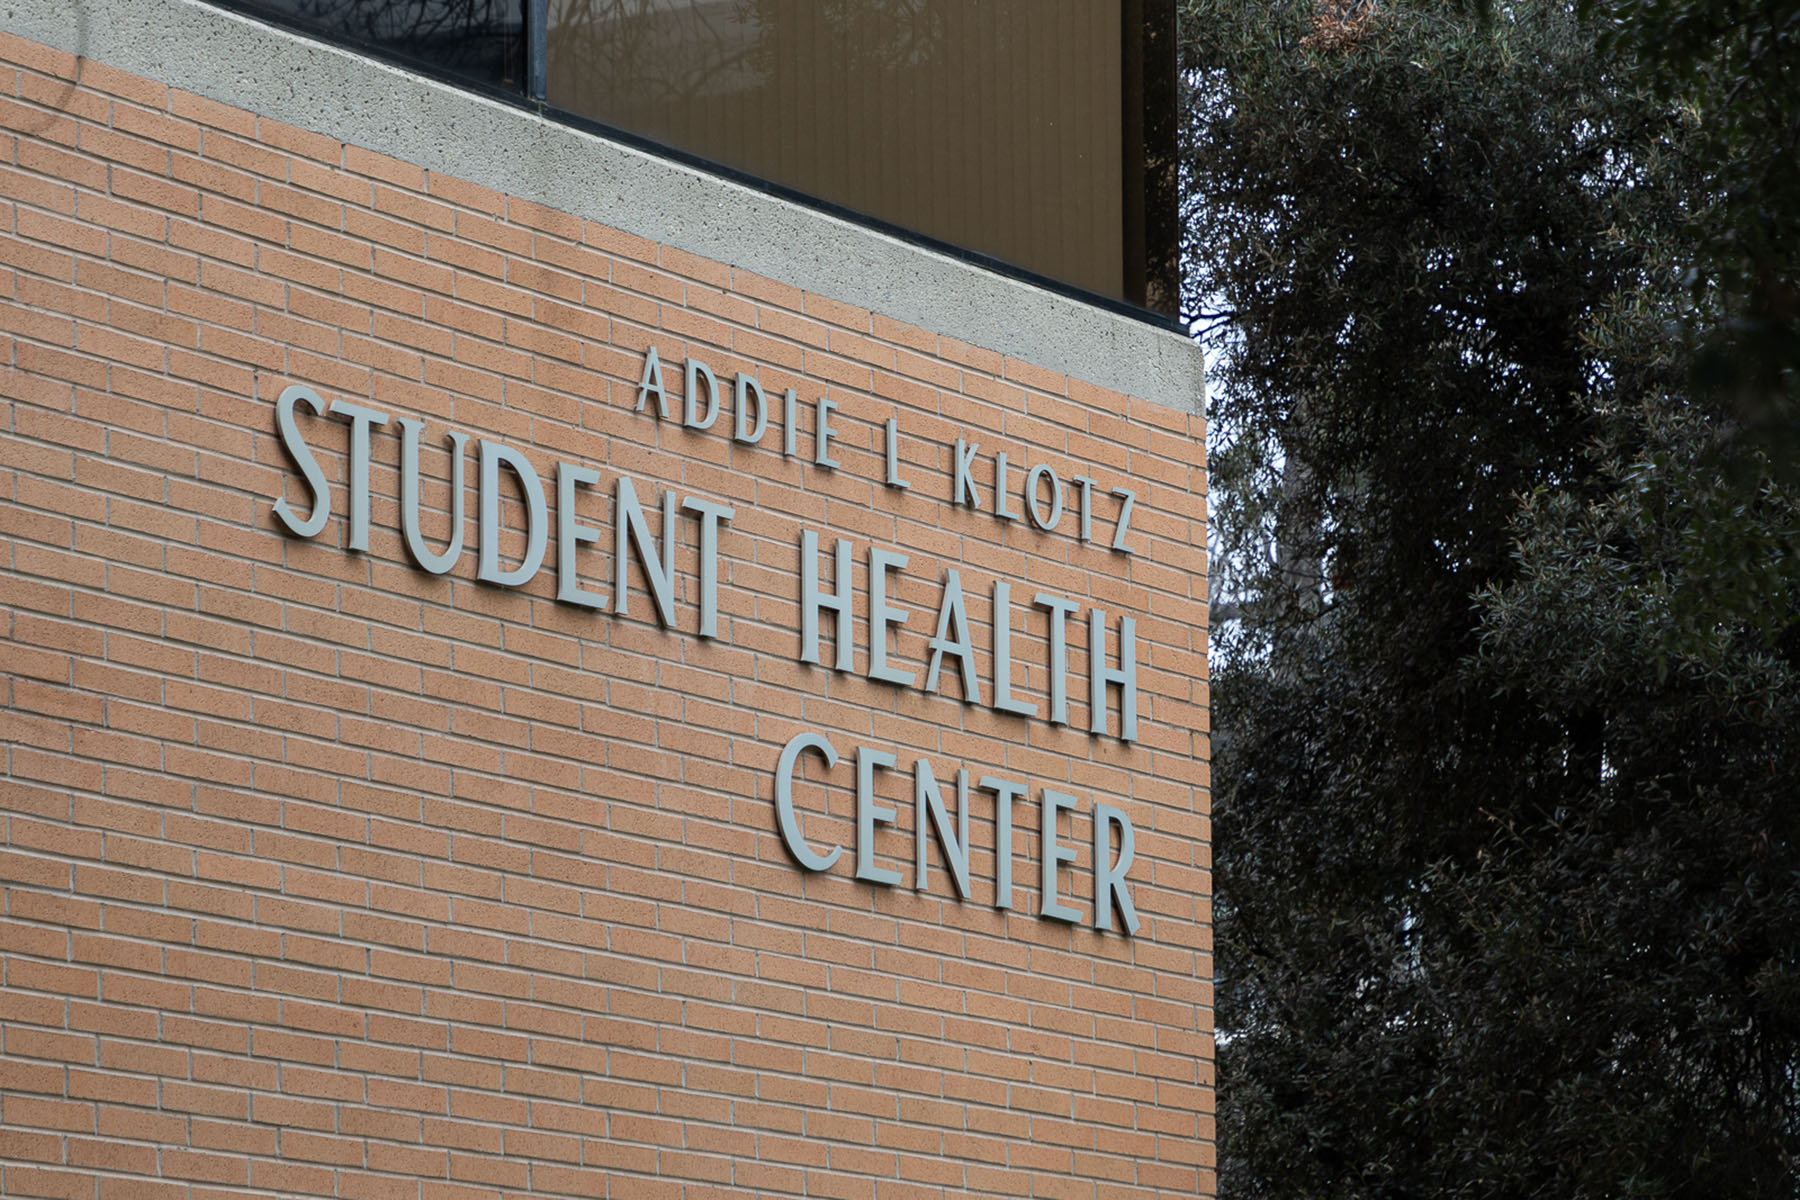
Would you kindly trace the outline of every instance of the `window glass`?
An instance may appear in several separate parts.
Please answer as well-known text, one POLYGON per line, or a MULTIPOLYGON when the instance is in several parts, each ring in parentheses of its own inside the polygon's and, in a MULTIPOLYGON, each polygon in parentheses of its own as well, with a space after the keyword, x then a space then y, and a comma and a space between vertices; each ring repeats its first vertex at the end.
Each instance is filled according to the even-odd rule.
POLYGON ((1119 0, 547 0, 548 103, 950 244, 1110 297, 1127 296, 1121 7, 1119 0))
POLYGON ((472 80, 516 92, 524 86, 523 0, 235 0, 236 6, 387 54, 419 61, 472 80))
POLYGON ((1178 246, 1175 194, 1173 0, 217 0, 236 8, 490 87, 558 113, 580 116, 1062 285, 1170 315, 1176 311, 1178 246))

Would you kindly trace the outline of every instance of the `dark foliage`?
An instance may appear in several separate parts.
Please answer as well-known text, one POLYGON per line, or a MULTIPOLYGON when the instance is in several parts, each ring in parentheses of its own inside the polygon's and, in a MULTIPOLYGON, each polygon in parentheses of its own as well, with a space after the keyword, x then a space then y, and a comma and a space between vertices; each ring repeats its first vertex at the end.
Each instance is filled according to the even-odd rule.
POLYGON ((1703 385, 1708 356, 1749 361, 1724 333, 1751 302, 1720 265, 1718 144, 1689 88, 1660 87, 1621 27, 1550 4, 1493 5, 1485 14, 1439 3, 1192 0, 1186 6, 1187 71, 1195 86, 1191 154, 1194 309, 1217 308, 1212 413, 1222 652, 1214 685, 1222 1187, 1228 1197, 1796 1197, 1800 1136, 1800 589, 1794 567, 1800 500, 1767 441, 1745 440, 1737 396, 1703 385))
POLYGON ((1660 96, 1690 106, 1701 118, 1689 149, 1704 178, 1695 225, 1695 251, 1685 279, 1698 301, 1685 330, 1699 346, 1693 383, 1727 403, 1735 425, 1722 450, 1740 479, 1754 479, 1760 453, 1789 481, 1800 480, 1800 0, 1588 0, 1586 7, 1600 28, 1602 45, 1631 66, 1633 76, 1660 96))

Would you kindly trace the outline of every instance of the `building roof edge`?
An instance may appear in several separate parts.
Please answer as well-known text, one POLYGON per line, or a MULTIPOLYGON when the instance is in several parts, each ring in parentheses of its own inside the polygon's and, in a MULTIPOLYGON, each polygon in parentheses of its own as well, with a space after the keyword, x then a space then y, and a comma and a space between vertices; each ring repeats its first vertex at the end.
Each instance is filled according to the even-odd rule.
POLYGON ((7 32, 134 74, 165 80, 197 95, 537 203, 1100 386, 1185 412, 1204 411, 1204 367, 1200 348, 1180 333, 1059 293, 745 184, 454 85, 196 0, 14 0, 8 7, 7 32), (182 64, 179 81, 168 79, 174 63, 182 64))

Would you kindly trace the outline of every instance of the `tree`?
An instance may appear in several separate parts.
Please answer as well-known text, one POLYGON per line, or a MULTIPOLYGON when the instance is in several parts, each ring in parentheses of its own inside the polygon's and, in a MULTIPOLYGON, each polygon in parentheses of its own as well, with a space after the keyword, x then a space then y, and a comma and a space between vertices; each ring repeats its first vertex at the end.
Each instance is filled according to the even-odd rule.
POLYGON ((1719 280, 1693 286, 1719 253, 1701 230, 1719 195, 1699 111, 1676 89, 1655 87, 1616 24, 1551 3, 1496 4, 1484 15, 1438 2, 1188 0, 1184 70, 1194 89, 1189 157, 1192 309, 1214 309, 1215 570, 1227 614, 1214 686, 1222 1188, 1229 1197, 1795 1197, 1800 1137, 1800 598, 1791 567, 1800 498, 1720 394, 1695 381, 1740 295, 1719 280), (1745 571, 1721 590, 1708 570, 1727 561, 1745 571))
MULTIPOLYGON (((1800 473, 1800 203, 1800 0, 1587 0, 1605 46, 1658 96, 1686 105, 1701 117, 1690 150, 1706 177, 1693 222, 1695 250, 1687 278, 1696 299, 1688 329, 1700 348, 1694 383, 1728 401, 1737 423, 1730 450, 1751 455, 1766 449, 1777 471, 1791 479, 1800 473)), ((1739 473, 1754 475, 1754 464, 1739 473)))

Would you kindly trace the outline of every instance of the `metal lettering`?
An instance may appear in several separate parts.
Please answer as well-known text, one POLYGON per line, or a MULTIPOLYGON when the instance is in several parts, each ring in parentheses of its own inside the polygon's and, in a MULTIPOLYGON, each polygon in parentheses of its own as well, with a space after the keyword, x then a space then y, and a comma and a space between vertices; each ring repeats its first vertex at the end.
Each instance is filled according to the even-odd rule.
POLYGON ((1121 688, 1121 741, 1136 742, 1138 695, 1136 671, 1135 620, 1127 615, 1120 618, 1119 643, 1120 667, 1115 669, 1106 666, 1106 613, 1097 607, 1089 613, 1088 653, 1090 680, 1090 733, 1105 734, 1108 724, 1107 688, 1115 683, 1121 688))
POLYGON ((953 456, 953 478, 954 486, 952 505, 963 505, 977 510, 981 507, 980 500, 972 475, 972 467, 975 456, 979 449, 979 443, 967 444, 959 437, 955 444, 953 456))
POLYGON ((902 490, 910 489, 910 483, 901 477, 899 471, 897 418, 891 417, 886 420, 884 427, 884 447, 886 467, 885 482, 887 486, 902 490))
POLYGON ((1009 507, 1010 493, 1008 455, 1002 451, 995 454, 995 478, 994 493, 995 515, 998 519, 1009 521, 1015 520, 1018 514, 1009 507))
POLYGON ((576 564, 577 550, 580 545, 598 542, 600 530, 579 523, 576 518, 576 487, 597 484, 601 478, 598 470, 559 462, 557 511, 558 575, 557 599, 563 602, 594 609, 604 609, 609 601, 606 595, 582 589, 576 564))
POLYGON ((1125 542, 1136 500, 1135 493, 1130 490, 1122 488, 1112 488, 1112 494, 1121 498, 1121 508, 1115 528, 1111 549, 1127 554, 1134 554, 1133 549, 1125 542))
POLYGON ((994 585, 992 606, 994 681, 994 708, 999 711, 1028 717, 1037 715, 1036 703, 1024 700, 1015 700, 1012 694, 1012 658, 1010 646, 1011 626, 1010 584, 997 580, 994 585))
POLYGON ((1111 931, 1113 910, 1116 903, 1127 936, 1135 935, 1140 925, 1126 877, 1134 857, 1134 829, 1129 819, 1120 809, 1096 803, 1093 815, 1093 859, 1095 875, 1094 929, 1111 931), (1110 830, 1116 824, 1120 830, 1120 848, 1118 858, 1108 866, 1111 840, 1110 830))
POLYGON ((483 439, 480 443, 480 498, 478 580, 515 588, 529 582, 542 564, 547 544, 547 506, 539 477, 527 459, 518 451, 483 439), (520 482, 526 508, 527 550, 519 565, 510 571, 502 571, 499 566, 500 506, 499 495, 499 468, 502 463, 509 467, 520 482))
POLYGON ((1079 508, 1080 518, 1079 537, 1082 542, 1090 542, 1092 538, 1092 491, 1096 481, 1086 476, 1078 475, 1072 478, 1079 491, 1079 508))
POLYGON ((441 554, 432 552, 426 544, 420 526, 420 490, 419 443, 424 423, 415 419, 401 418, 402 435, 401 472, 401 512, 403 537, 408 551, 419 565, 429 573, 439 575, 447 573, 456 565, 463 551, 465 530, 464 461, 468 434, 452 431, 448 435, 451 444, 449 454, 452 465, 450 535, 448 546, 441 554))
POLYGON ((1079 911, 1060 902, 1058 873, 1061 865, 1075 861, 1076 849, 1058 843, 1058 818, 1061 813, 1072 809, 1077 804, 1074 797, 1047 788, 1041 790, 1040 863, 1041 898, 1040 916, 1070 923, 1080 922, 1079 911))
POLYGON ((1045 464, 1039 464, 1031 468, 1027 478, 1026 491, 1028 513, 1032 522, 1039 530, 1053 531, 1060 523, 1064 509, 1063 491, 1060 481, 1051 467, 1045 464), (1051 508, 1047 517, 1040 513, 1038 501, 1041 481, 1046 478, 1050 481, 1051 487, 1051 508))
POLYGON ((662 534, 660 551, 651 535, 634 487, 628 478, 620 476, 615 485, 614 546, 615 563, 613 611, 621 616, 628 612, 628 550, 634 545, 661 624, 668 628, 674 624, 673 603, 673 580, 676 546, 675 534, 676 516, 674 492, 665 489, 662 494, 662 534))
POLYGON ((734 439, 741 443, 752 445, 758 444, 766 431, 768 422, 767 401, 760 384, 753 378, 741 372, 736 377, 734 392, 734 439), (747 415, 754 398, 755 420, 753 425, 747 423, 747 415))
POLYGON ((1069 722, 1066 620, 1080 609, 1079 604, 1067 599, 1040 592, 1034 601, 1037 606, 1046 610, 1049 616, 1049 688, 1050 710, 1049 719, 1052 723, 1067 726, 1069 722))
POLYGON ((876 824, 891 824, 897 817, 896 810, 877 803, 874 788, 875 768, 892 769, 898 761, 893 753, 859 747, 857 752, 856 819, 857 837, 855 878, 884 885, 897 885, 902 881, 899 872, 875 865, 874 839, 876 824))
POLYGON ((369 547, 370 509, 369 483, 372 427, 385 426, 389 419, 387 414, 340 399, 331 405, 331 415, 348 417, 351 422, 349 466, 349 533, 347 548, 353 551, 367 551, 369 547))
POLYGON ((720 400, 718 383, 711 369, 699 360, 688 358, 685 362, 683 426, 699 431, 710 429, 717 420, 720 410, 720 400), (707 395, 707 406, 702 420, 698 393, 703 385, 707 395))
POLYGON ((959 572, 951 567, 946 573, 943 595, 940 605, 935 635, 929 643, 931 652, 923 691, 937 693, 940 667, 945 654, 955 655, 959 663, 964 703, 981 704, 981 694, 959 572))
POLYGON ((783 457, 796 457, 798 450, 799 419, 798 412, 798 397, 795 389, 789 387, 785 392, 783 402, 783 457))
POLYGON ((662 370, 657 350, 653 345, 647 351, 644 369, 638 387, 634 411, 643 412, 651 394, 656 397, 658 414, 663 419, 671 419, 669 400, 663 380, 662 370))
POLYGON ((912 672, 888 665, 888 632, 904 625, 910 616, 909 611, 888 603, 888 576, 890 572, 904 569, 909 561, 908 555, 873 547, 869 548, 869 662, 868 677, 901 686, 910 686, 916 678, 912 672))
POLYGON ((914 768, 915 794, 915 891, 928 891, 927 874, 927 847, 928 827, 934 827, 941 852, 959 898, 967 900, 970 896, 968 771, 960 769, 957 774, 958 819, 956 833, 951 832, 950 819, 928 760, 917 759, 914 768))
POLYGON ((836 469, 842 465, 838 460, 830 457, 830 445, 837 435, 830 425, 830 415, 838 409, 837 402, 819 396, 815 403, 814 448, 814 464, 824 469, 836 469))
MULTIPOLYGON (((699 601, 700 617, 698 635, 705 638, 718 637, 718 536, 720 523, 729 523, 736 515, 733 508, 690 497, 683 504, 683 510, 698 514, 700 521, 699 554, 699 601)), ((667 552, 673 556, 673 549, 667 552)))
POLYGON ((294 405, 303 402, 317 415, 324 416, 328 408, 316 391, 303 385, 289 385, 277 399, 277 424, 283 446, 298 467, 312 497, 311 515, 302 522, 285 495, 278 497, 273 506, 274 514, 294 536, 309 538, 317 537, 330 517, 331 506, 328 483, 315 457, 299 432, 294 416, 294 405))
POLYGON ((835 591, 826 594, 821 590, 818 566, 818 535, 812 530, 803 530, 801 545, 802 575, 801 603, 802 633, 801 662, 821 664, 819 620, 822 609, 835 614, 835 671, 846 672, 853 670, 853 585, 851 561, 852 547, 847 539, 837 539, 835 550, 835 591))
POLYGON ((842 846, 833 846, 829 854, 819 854, 803 838, 793 799, 793 775, 800 754, 808 750, 817 751, 824 759, 827 770, 837 765, 838 757, 830 742, 820 733, 804 732, 791 739, 783 749, 776 769, 775 798, 779 829, 786 849, 804 869, 814 872, 830 870, 842 853, 842 846))
POLYGON ((1012 910, 1014 845, 1013 828, 1013 802, 1026 795, 1027 790, 1024 786, 990 776, 984 776, 980 781, 980 786, 996 794, 996 832, 995 836, 996 886, 995 908, 1001 910, 1012 910))

